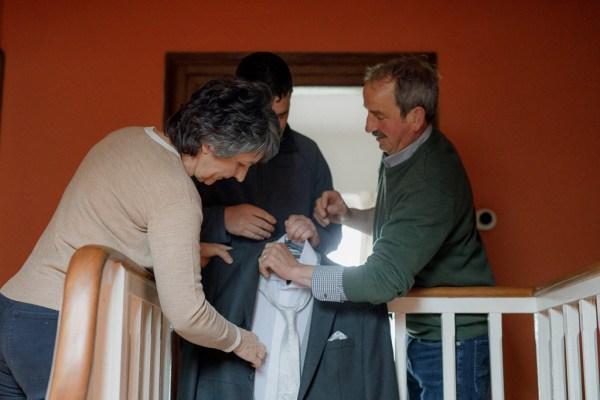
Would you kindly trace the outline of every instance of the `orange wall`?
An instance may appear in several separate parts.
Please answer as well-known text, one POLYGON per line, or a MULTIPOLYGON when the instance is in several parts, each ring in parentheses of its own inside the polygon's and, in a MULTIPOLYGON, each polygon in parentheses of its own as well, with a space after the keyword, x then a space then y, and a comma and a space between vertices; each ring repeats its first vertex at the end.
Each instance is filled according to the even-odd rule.
MULTIPOLYGON (((483 234, 500 285, 535 285, 574 271, 600 259, 599 131, 600 80, 595 77, 600 61, 600 41, 596 28, 600 15, 600 4, 597 0, 480 2, 468 1, 311 0, 291 2, 266 0, 209 2, 185 0, 174 3, 160 0, 51 1, 19 0, 0 3, 0 38, 6 61, 0 141, 0 253, 2 260, 0 283, 9 278, 25 260, 51 216, 63 190, 87 149, 111 130, 127 125, 160 125, 163 103, 164 54, 168 51, 311 51, 320 52, 437 51, 442 80, 439 118, 443 129, 458 146, 472 180, 477 207, 489 207, 498 213, 497 229, 483 234)), ((533 362, 518 351, 524 346, 517 332, 530 324, 529 319, 513 318, 507 322, 505 336, 506 360, 508 398, 532 398, 535 388, 534 374, 523 370, 533 362)))

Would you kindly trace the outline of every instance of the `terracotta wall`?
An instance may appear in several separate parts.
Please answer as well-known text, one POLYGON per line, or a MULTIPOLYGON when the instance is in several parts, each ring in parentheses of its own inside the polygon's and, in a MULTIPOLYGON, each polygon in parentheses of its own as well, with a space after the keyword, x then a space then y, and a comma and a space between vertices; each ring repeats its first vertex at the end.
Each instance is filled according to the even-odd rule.
MULTIPOLYGON (((600 39, 595 28, 600 17, 600 2, 593 0, 570 2, 529 0, 509 2, 349 0, 278 2, 265 0, 209 2, 190 0, 171 2, 155 0, 51 1, 24 0, 0 2, 0 42, 6 57, 0 140, 0 283, 9 278, 25 260, 51 216, 63 190, 88 148, 111 130, 127 125, 159 125, 162 118, 164 57, 166 51, 311 51, 320 52, 437 51, 442 77, 440 111, 441 127, 459 148, 472 180, 477 206, 494 209, 499 217, 496 229, 483 234, 500 285, 537 285, 600 260, 599 130, 600 81, 595 77, 600 61, 600 39)), ((521 329, 531 330, 530 318, 516 317, 507 319, 505 337, 507 399, 535 398, 535 372, 528 370, 534 359, 521 349, 534 343, 519 337, 521 329)))

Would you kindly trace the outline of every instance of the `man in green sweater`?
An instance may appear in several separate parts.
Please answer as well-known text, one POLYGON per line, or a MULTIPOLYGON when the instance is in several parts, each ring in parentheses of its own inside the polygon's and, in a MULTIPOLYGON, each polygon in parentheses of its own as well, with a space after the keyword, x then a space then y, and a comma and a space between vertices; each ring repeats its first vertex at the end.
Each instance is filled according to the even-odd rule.
MULTIPOLYGON (((493 286, 494 279, 484 246, 477 231, 471 187, 457 151, 447 138, 432 124, 437 110, 439 73, 433 66, 416 57, 407 57, 377 66, 367 71, 363 93, 364 104, 368 112, 365 130, 375 137, 384 156, 380 167, 376 207, 366 210, 350 209, 337 191, 327 191, 317 201, 314 216, 321 225, 341 223, 374 236, 373 252, 364 264, 355 268, 300 265, 284 246, 273 243, 266 246, 260 261, 261 274, 268 276, 272 271, 282 278, 312 288, 314 297, 323 301, 345 301, 383 303, 404 295, 413 287, 458 286, 493 286)), ((408 315, 407 368, 410 399, 443 399, 443 393, 440 315, 408 315)), ((490 386, 489 365, 489 350, 486 315, 464 315, 456 317, 457 399, 488 399, 490 386)))

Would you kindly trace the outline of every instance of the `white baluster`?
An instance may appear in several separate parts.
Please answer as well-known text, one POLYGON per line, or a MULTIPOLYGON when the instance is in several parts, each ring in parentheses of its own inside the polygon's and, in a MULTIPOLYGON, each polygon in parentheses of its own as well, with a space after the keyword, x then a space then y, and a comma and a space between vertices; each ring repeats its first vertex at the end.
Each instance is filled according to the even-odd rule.
POLYGON ((490 353, 491 381, 492 395, 492 399, 497 400, 504 400, 503 358, 502 335, 503 337, 502 326, 502 314, 496 313, 490 313, 488 317, 490 353))
POLYGON ((597 327, 596 306, 597 302, 594 296, 589 298, 580 300, 579 304, 582 332, 583 373, 584 376, 585 400, 600 400, 600 387, 598 379, 599 375, 598 362, 597 327))
POLYGON ((455 313, 443 313, 441 317, 442 321, 442 346, 443 368, 443 378, 444 400, 456 400, 456 366, 455 357, 456 345, 455 322, 455 313))

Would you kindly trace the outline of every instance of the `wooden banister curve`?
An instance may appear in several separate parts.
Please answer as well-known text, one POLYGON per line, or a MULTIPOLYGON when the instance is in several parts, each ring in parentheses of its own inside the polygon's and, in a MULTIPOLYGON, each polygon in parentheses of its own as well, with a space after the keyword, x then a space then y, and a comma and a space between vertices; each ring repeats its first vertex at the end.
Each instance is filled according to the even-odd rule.
POLYGON ((113 264, 121 264, 127 271, 147 280, 154 281, 153 273, 137 265, 126 257, 115 250, 103 246, 93 245, 86 245, 76 251, 70 262, 65 282, 63 302, 60 313, 59 326, 51 380, 48 393, 48 400, 81 399, 86 398, 92 369, 94 344, 96 334, 99 300, 103 273, 106 266, 113 264))

